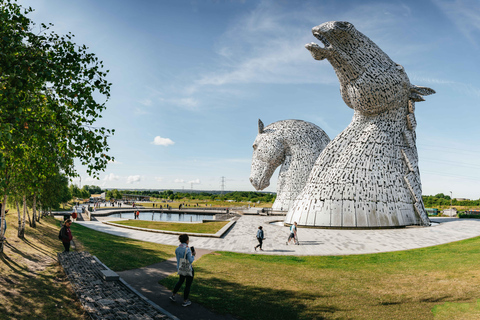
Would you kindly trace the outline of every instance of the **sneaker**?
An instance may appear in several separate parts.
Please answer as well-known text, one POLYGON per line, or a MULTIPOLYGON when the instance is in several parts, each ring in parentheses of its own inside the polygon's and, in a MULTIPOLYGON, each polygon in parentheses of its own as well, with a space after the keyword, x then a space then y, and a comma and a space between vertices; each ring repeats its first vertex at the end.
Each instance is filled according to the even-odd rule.
POLYGON ((182 303, 183 308, 184 307, 188 307, 187 306, 191 305, 191 301, 189 300, 185 301, 182 303))
POLYGON ((286 245, 288 245, 288 242, 286 242, 286 245))
POLYGON ((176 300, 175 295, 174 297, 173 295, 169 297, 170 300, 174 302, 176 302, 176 300))

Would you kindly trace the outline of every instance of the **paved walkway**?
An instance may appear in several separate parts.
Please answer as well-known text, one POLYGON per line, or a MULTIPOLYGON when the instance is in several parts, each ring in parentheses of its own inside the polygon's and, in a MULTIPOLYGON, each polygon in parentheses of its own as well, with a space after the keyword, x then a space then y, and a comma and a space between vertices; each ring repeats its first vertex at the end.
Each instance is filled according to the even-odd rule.
MULTIPOLYGON (((475 219, 437 218, 433 218, 432 221, 441 223, 431 227, 412 227, 397 229, 359 230, 324 229, 299 228, 298 235, 301 245, 285 245, 289 232, 289 228, 270 224, 269 222, 282 219, 281 217, 263 216, 242 216, 237 222, 235 226, 222 237, 218 239, 214 238, 190 237, 190 245, 200 249, 262 254, 287 255, 342 255, 376 253, 383 252, 405 250, 442 244, 480 236, 480 221, 475 219), (257 228, 262 225, 265 233, 264 250, 255 252, 253 248, 257 243, 255 236, 257 228)), ((127 229, 104 224, 98 221, 86 221, 77 223, 99 231, 139 240, 172 245, 178 245, 178 236, 127 229)))

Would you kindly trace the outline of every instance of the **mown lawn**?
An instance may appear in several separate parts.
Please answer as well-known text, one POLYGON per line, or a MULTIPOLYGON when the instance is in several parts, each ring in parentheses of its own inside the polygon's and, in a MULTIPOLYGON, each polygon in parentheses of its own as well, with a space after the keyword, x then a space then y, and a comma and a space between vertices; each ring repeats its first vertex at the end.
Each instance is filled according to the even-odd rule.
POLYGON ((120 271, 134 269, 164 261, 174 256, 175 246, 165 245, 140 241, 99 232, 80 225, 73 223, 71 228, 74 240, 80 240, 75 242, 77 246, 77 251, 87 251, 96 256, 106 265, 111 269, 115 271, 120 271))
POLYGON ((113 223, 130 226, 137 227, 159 230, 173 231, 189 233, 199 233, 214 234, 226 225, 230 221, 221 221, 198 223, 183 223, 163 222, 157 221, 135 220, 124 220, 120 221, 110 221, 113 223))
MULTIPOLYGON (((407 251, 365 255, 317 257, 294 257, 240 254, 225 252, 218 252, 205 256, 195 263, 195 278, 191 294, 192 300, 221 313, 229 313, 245 319, 434 319, 434 314, 437 319, 477 319, 479 310, 475 303, 480 296, 480 237, 446 245, 407 251)), ((177 280, 175 275, 160 282, 171 289, 177 280)))
MULTIPOLYGON (((216 252, 204 256, 194 263, 196 273, 191 293, 191 300, 219 313, 229 313, 241 319, 462 319, 480 319, 480 237, 471 239, 439 246, 399 252, 364 255, 318 257, 297 257, 241 254, 225 252, 216 252)), ((63 249, 57 238, 60 223, 50 218, 43 220, 36 229, 27 228, 26 241, 16 238, 15 218, 9 215, 7 232, 8 244, 0 263, 0 319, 87 319, 56 260, 56 253, 63 249)), ((173 256, 175 246, 167 246, 127 239, 98 232, 73 223, 72 230, 78 249, 89 251, 108 266, 117 271, 136 268, 156 263, 173 256)), ((171 289, 178 278, 175 274, 161 282, 171 289)))

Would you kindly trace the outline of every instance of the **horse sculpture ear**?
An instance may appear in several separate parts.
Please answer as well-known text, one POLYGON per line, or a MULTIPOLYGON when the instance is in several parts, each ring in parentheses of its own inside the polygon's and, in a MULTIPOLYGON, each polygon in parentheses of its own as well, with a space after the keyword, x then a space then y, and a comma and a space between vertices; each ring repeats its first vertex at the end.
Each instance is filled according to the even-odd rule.
POLYGON ((264 131, 264 125, 263 123, 259 118, 258 123, 258 130, 261 135, 264 131))

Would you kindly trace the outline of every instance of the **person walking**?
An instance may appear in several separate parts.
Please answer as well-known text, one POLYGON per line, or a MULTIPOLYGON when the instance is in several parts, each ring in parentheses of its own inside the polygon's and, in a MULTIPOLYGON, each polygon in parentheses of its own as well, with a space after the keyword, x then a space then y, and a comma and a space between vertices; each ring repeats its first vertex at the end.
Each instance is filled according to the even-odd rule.
POLYGON ((256 237, 259 243, 258 245, 254 247, 255 251, 256 251, 258 247, 259 247, 262 252, 263 250, 262 248, 264 237, 263 227, 261 226, 259 226, 257 232, 256 237))
POLYGON ((192 264, 195 258, 195 251, 193 247, 188 247, 189 241, 189 237, 186 233, 179 236, 180 243, 175 251, 177 262, 177 272, 179 272, 179 279, 175 286, 169 299, 174 302, 176 301, 175 295, 180 289, 180 288, 186 280, 185 288, 183 294, 183 301, 182 306, 186 307, 191 305, 191 301, 188 299, 192 282, 194 277, 194 270, 191 264, 192 264), (186 259, 190 265, 191 275, 182 275, 179 270, 180 266, 180 259, 186 259))
POLYGON ((287 246, 293 238, 294 244, 296 244, 297 236, 297 222, 293 222, 295 223, 291 225, 290 230, 290 234, 286 243, 287 246))
POLYGON ((71 242, 73 238, 70 228, 72 222, 70 219, 66 219, 68 220, 65 220, 64 224, 60 231, 59 236, 61 239, 65 250, 63 251, 65 252, 69 252, 70 246, 70 242, 71 242))
POLYGON ((75 211, 74 209, 71 215, 73 221, 76 221, 78 215, 75 207, 75 211))

